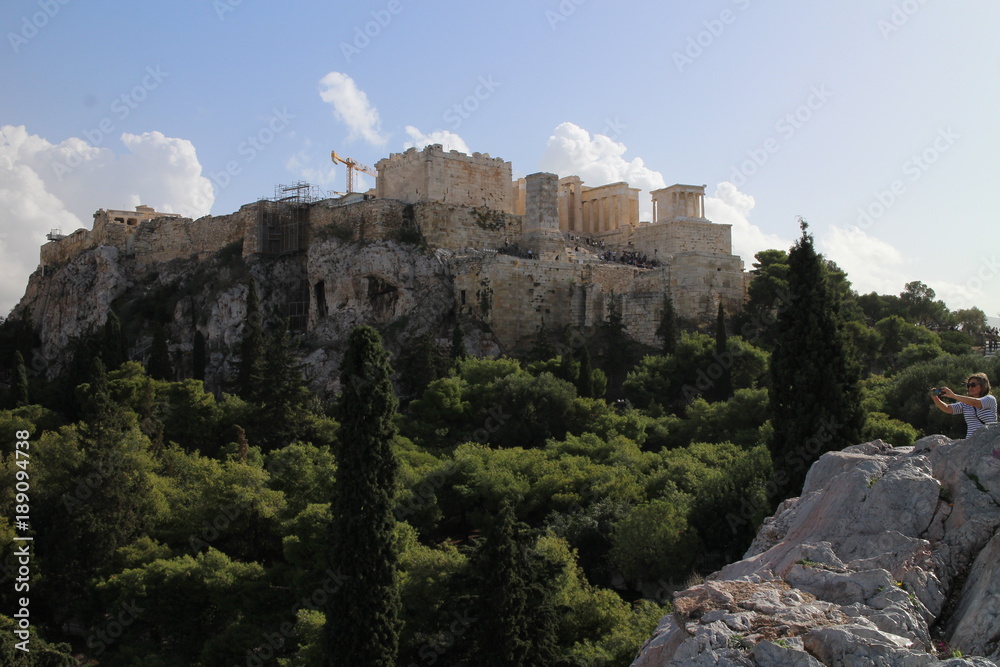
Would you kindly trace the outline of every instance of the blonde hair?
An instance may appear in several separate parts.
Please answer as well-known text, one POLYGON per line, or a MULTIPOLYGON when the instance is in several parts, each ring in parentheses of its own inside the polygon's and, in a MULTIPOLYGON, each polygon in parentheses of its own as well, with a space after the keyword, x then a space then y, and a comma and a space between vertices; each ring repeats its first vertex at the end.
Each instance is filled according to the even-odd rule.
POLYGON ((978 373, 974 373, 967 378, 966 383, 974 379, 977 380, 984 390, 983 395, 989 394, 991 391, 991 384, 986 374, 982 372, 978 373))

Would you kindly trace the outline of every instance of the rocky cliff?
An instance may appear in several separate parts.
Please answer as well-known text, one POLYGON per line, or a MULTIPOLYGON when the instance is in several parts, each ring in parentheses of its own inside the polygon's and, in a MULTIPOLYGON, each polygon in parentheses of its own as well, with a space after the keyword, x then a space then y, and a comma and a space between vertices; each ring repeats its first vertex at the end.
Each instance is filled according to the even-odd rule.
POLYGON ((787 500, 765 522, 743 560, 724 567, 701 583, 675 595, 674 612, 664 617, 632 667, 658 667, 670 665, 766 665, 770 667, 822 665, 1000 665, 1000 426, 989 426, 965 441, 933 435, 903 449, 876 441, 825 454, 811 468, 800 497, 787 500))
MULTIPOLYGON (((382 332, 386 347, 396 355, 405 352, 419 337, 430 333, 445 351, 449 345, 456 314, 452 265, 447 259, 416 244, 384 239, 359 241, 331 234, 313 239, 306 251, 282 257, 243 256, 240 242, 209 256, 199 255, 160 262, 140 262, 111 246, 97 246, 33 274, 13 317, 30 319, 41 341, 30 363, 37 372, 53 379, 66 368, 73 353, 73 340, 100 333, 111 311, 118 313, 129 344, 128 356, 139 361, 147 360, 155 326, 166 325, 172 362, 180 377, 191 376, 195 334, 200 331, 207 341, 206 385, 215 390, 227 389, 238 372, 240 347, 246 319, 248 283, 256 283, 265 323, 272 325, 288 317, 292 322, 295 351, 305 363, 305 373, 317 391, 328 396, 338 391, 339 364, 347 337, 355 324, 372 324, 382 332)), ((463 323, 468 349, 480 353, 497 352, 489 332, 470 321, 463 323)))

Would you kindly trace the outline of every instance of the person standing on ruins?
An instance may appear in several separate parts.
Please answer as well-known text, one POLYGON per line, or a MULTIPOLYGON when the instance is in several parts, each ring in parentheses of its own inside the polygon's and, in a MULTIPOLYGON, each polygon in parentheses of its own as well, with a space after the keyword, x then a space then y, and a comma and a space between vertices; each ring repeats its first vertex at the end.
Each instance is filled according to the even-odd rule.
POLYGON ((966 438, 971 437, 974 432, 986 424, 996 423, 998 419, 996 398, 990 394, 991 388, 990 381, 985 373, 976 373, 968 377, 967 384, 968 396, 955 394, 950 388, 944 387, 932 390, 931 395, 934 404, 943 412, 950 414, 964 414, 967 426, 966 438), (941 396, 953 399, 957 402, 949 404, 942 401, 941 396))

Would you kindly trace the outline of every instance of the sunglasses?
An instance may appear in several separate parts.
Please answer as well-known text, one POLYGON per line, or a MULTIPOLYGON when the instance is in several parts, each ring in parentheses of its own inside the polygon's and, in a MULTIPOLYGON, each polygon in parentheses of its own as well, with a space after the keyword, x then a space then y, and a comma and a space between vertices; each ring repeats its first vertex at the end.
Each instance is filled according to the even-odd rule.
POLYGON ((979 384, 975 382, 971 382, 966 384, 967 388, 971 388, 979 386, 979 384))

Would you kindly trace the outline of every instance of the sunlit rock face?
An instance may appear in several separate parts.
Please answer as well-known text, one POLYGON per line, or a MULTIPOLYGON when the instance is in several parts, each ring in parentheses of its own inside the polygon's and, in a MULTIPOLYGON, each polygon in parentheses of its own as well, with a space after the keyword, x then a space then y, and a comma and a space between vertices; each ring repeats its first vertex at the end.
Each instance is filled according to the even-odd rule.
POLYGON ((825 454, 812 466, 800 497, 785 500, 764 524, 744 558, 711 575, 703 583, 676 594, 674 612, 665 616, 634 662, 634 667, 658 667, 670 665, 996 665, 1000 654, 1000 426, 988 426, 966 441, 933 435, 901 449, 878 440, 825 454))

